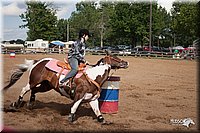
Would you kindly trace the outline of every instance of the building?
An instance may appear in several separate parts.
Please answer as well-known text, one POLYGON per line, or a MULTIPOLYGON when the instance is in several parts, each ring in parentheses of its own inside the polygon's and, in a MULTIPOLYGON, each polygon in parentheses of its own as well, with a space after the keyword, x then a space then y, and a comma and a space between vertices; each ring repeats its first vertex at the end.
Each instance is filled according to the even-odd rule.
POLYGON ((24 45, 23 44, 19 44, 13 43, 15 44, 10 44, 10 42, 6 42, 2 44, 1 45, 1 53, 11 53, 9 52, 23 53, 24 51, 24 45))
POLYGON ((49 48, 49 42, 47 41, 45 41, 41 39, 38 39, 34 41, 25 41, 25 44, 24 44, 26 48, 40 49, 44 49, 49 48))

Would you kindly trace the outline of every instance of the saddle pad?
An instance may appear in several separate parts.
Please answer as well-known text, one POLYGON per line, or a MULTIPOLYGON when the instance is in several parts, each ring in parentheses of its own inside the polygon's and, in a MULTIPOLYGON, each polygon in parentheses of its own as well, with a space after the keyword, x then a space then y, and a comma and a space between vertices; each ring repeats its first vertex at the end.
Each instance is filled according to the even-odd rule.
MULTIPOLYGON (((47 68, 55 72, 59 73, 62 69, 62 68, 57 65, 57 62, 60 60, 53 59, 49 61, 45 66, 47 68)), ((83 72, 81 72, 79 71, 76 76, 75 78, 80 78, 81 77, 84 71, 85 72, 87 68, 87 65, 86 67, 83 71, 83 72)), ((71 70, 64 69, 62 72, 63 75, 65 75, 71 70)))

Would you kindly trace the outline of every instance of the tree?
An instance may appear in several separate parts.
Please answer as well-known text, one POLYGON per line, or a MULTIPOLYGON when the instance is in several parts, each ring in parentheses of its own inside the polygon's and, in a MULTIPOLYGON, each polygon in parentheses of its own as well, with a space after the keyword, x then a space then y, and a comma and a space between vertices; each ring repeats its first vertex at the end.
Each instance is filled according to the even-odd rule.
POLYGON ((197 17, 198 15, 197 20, 197 26, 198 24, 197 29, 197 36, 200 40, 200 0, 197 4, 197 17))
POLYGON ((134 45, 135 40, 136 28, 135 24, 137 23, 135 17, 134 12, 131 8, 129 3, 117 3, 115 6, 115 8, 113 16, 111 17, 110 24, 112 27, 112 33, 111 35, 115 37, 115 44, 123 44, 125 43, 130 44, 130 41, 126 38, 132 38, 133 44, 134 45))
MULTIPOLYGON (((80 28, 86 28, 90 30, 94 34, 93 41, 94 46, 100 46, 100 42, 103 41, 104 45, 116 45, 123 44, 130 45, 130 44, 134 47, 139 44, 140 45, 144 45, 149 43, 149 21, 150 3, 144 3, 128 2, 124 3, 114 2, 101 2, 97 3, 93 2, 81 2, 76 4, 76 11, 74 11, 69 19, 70 27, 70 38, 75 38, 80 28)), ((164 8, 158 7, 158 3, 153 3, 153 24, 152 31, 154 39, 154 42, 157 46, 158 38, 161 35, 166 36, 166 39, 159 44, 163 46, 166 44, 171 44, 166 40, 170 40, 170 33, 163 32, 165 29, 170 28, 170 16, 164 8)), ((92 44, 92 42, 89 43, 92 44)))
POLYGON ((56 29, 57 17, 54 15, 56 14, 56 10, 51 6, 54 4, 50 3, 43 2, 37 1, 28 1, 26 2, 27 8, 25 12, 26 13, 21 14, 20 17, 24 23, 25 22, 27 23, 25 24, 20 26, 20 28, 24 28, 26 27, 29 29, 27 33, 27 40, 35 40, 41 38, 39 39, 50 40, 48 41, 56 39, 57 27, 56 29))
MULTIPOLYGON (((143 46, 144 45, 149 43, 149 23, 150 17, 150 3, 140 3, 132 2, 128 3, 117 3, 115 7, 115 11, 113 17, 112 15, 110 23, 112 27, 112 35, 116 37, 117 38, 115 43, 118 44, 131 44, 133 48, 134 47, 138 44, 143 46)), ((161 7, 158 8, 157 2, 152 4, 153 21, 152 32, 154 36, 158 36, 161 34, 162 30, 168 27, 167 21, 168 23, 169 21, 169 14, 167 14, 166 10, 161 7)))
POLYGON ((176 40, 176 45, 181 45, 185 47, 186 47, 193 44, 192 43, 198 36, 197 31, 198 19, 197 21, 198 15, 198 8, 196 3, 187 3, 178 1, 173 3, 173 8, 172 12, 173 22, 174 23, 172 27, 175 33, 174 39, 176 40))
POLYGON ((170 24, 171 24, 171 17, 169 13, 167 13, 167 11, 163 8, 160 6, 155 5, 153 11, 153 27, 152 25, 153 42, 154 46, 165 47, 170 47, 172 44, 172 36, 170 24))
MULTIPOLYGON (((74 39, 77 38, 79 30, 83 28, 87 29, 94 35, 93 39, 97 39, 99 34, 98 32, 99 28, 99 20, 100 14, 96 8, 96 3, 94 2, 81 2, 76 4, 76 11, 72 12, 70 19, 69 17, 70 33, 70 39, 74 39)), ((88 45, 94 45, 91 43, 93 43, 91 39, 88 41, 88 45)))
POLYGON ((67 41, 67 27, 68 21, 64 19, 60 19, 59 21, 58 19, 57 28, 57 39, 63 41, 67 41))
POLYGON ((26 42, 24 40, 18 39, 16 40, 16 44, 24 44, 26 42))

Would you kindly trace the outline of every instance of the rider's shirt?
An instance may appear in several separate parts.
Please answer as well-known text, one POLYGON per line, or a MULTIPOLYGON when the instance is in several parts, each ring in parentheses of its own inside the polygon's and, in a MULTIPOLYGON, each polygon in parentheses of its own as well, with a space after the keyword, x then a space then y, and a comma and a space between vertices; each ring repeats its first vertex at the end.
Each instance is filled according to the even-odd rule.
POLYGON ((72 58, 73 57, 79 60, 80 61, 86 62, 85 61, 84 57, 85 55, 85 43, 81 42, 82 41, 78 40, 76 41, 72 44, 72 48, 70 50, 68 54, 68 58, 72 58))

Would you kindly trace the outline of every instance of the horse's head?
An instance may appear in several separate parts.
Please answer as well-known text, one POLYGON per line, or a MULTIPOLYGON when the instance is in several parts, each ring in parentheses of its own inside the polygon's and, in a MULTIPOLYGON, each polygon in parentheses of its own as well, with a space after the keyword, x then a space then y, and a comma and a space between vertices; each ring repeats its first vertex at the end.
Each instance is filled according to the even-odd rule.
POLYGON ((110 55, 112 54, 108 51, 106 51, 106 56, 103 58, 101 60, 102 63, 111 65, 111 69, 117 69, 124 68, 128 68, 129 63, 128 62, 121 59, 116 56, 110 55))

